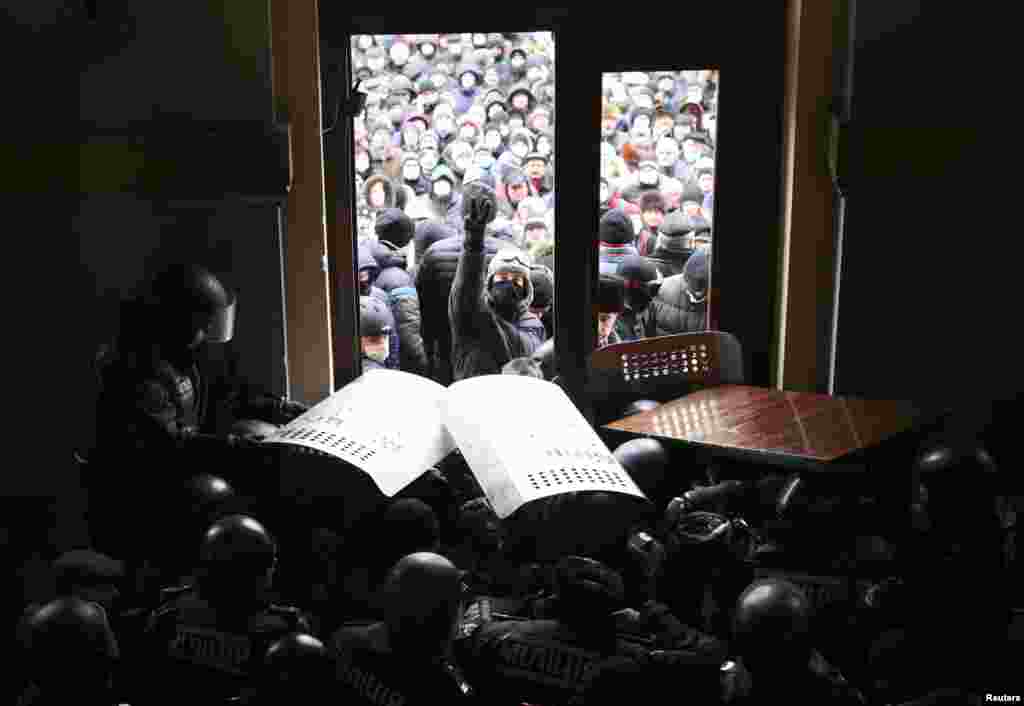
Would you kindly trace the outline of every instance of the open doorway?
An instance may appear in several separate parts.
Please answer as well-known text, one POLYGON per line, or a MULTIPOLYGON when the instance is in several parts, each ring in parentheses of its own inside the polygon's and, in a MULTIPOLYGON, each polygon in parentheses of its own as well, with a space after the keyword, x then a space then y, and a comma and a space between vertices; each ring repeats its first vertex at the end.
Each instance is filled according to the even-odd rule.
POLYGON ((719 74, 715 69, 626 71, 602 74, 599 210, 601 215, 599 266, 602 281, 599 308, 598 346, 659 336, 708 330, 708 300, 710 289, 710 260, 713 246, 719 74))
POLYGON ((478 33, 449 34, 351 35, 352 77, 366 96, 364 112, 353 120, 353 149, 356 234, 361 310, 372 310, 361 328, 363 370, 380 366, 428 376, 445 385, 453 380, 451 328, 448 315, 448 300, 463 236, 462 191, 469 184, 481 180, 496 191, 498 216, 488 227, 485 248, 489 259, 499 249, 514 248, 523 254, 526 309, 541 322, 545 341, 553 335, 555 208, 555 46, 552 32, 478 33), (412 223, 412 232, 394 226, 397 209, 412 223))

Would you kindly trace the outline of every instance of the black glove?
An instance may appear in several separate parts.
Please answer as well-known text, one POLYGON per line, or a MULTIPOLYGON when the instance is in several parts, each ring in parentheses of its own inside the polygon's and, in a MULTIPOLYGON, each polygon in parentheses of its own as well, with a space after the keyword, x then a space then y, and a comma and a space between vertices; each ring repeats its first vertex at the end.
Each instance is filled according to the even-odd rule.
POLYGON ((495 191, 487 185, 479 182, 472 182, 464 188, 463 193, 462 210, 465 227, 465 244, 478 250, 483 246, 485 227, 494 220, 497 214, 497 201, 495 191))
POLYGON ((300 402, 293 400, 282 400, 281 411, 282 415, 287 421, 291 421, 300 416, 310 409, 308 406, 300 402))

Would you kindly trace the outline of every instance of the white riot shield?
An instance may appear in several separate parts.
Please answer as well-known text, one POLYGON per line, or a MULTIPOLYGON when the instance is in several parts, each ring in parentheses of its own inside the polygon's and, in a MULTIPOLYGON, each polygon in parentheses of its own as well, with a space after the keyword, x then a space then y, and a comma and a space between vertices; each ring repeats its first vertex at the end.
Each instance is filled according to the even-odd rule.
POLYGON ((348 462, 365 472, 385 496, 392 497, 455 449, 454 441, 441 422, 441 406, 447 390, 432 380, 408 373, 390 370, 374 370, 364 374, 267 438, 264 443, 284 443, 312 448, 348 462))
POLYGON ((550 382, 522 376, 488 375, 459 381, 448 388, 443 417, 447 427, 499 517, 506 518, 526 502, 567 492, 584 491, 605 491, 646 498, 561 388, 550 382))

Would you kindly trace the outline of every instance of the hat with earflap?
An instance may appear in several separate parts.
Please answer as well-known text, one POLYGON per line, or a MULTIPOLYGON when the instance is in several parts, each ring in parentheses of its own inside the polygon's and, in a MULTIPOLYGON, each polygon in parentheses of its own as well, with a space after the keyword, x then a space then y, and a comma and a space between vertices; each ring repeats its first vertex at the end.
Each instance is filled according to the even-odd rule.
POLYGON ((534 291, 531 275, 531 263, 528 255, 517 249, 507 248, 499 251, 492 259, 488 267, 487 276, 487 297, 490 304, 490 297, 489 293, 495 275, 501 272, 510 272, 522 275, 525 283, 526 295, 520 308, 523 312, 533 303, 534 291))

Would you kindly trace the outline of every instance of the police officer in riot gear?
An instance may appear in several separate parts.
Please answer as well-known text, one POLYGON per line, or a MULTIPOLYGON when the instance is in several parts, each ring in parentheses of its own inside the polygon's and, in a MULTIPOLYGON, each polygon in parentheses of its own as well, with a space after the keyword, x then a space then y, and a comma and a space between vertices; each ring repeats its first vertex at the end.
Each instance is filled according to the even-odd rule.
POLYGON ((452 647, 462 610, 463 585, 460 572, 450 561, 435 553, 419 552, 402 557, 389 572, 383 591, 387 617, 381 622, 345 625, 334 634, 331 645, 337 665, 336 675, 346 691, 342 702, 379 706, 398 703, 409 704, 451 704, 469 701, 475 694, 454 659, 452 647))
POLYGON ((810 621, 810 603, 800 588, 784 580, 766 579, 753 582, 739 597, 734 614, 734 647, 738 658, 723 669, 724 702, 731 704, 813 703, 864 704, 864 699, 813 646, 810 621))
POLYGON ((322 701, 324 692, 333 687, 333 667, 328 649, 320 640, 310 634, 294 633, 285 636, 271 644, 265 653, 260 677, 252 688, 248 690, 241 702, 245 706, 279 706, 286 703, 312 703, 322 701))
POLYGON ((139 296, 123 303, 119 331, 115 344, 104 349, 96 360, 100 386, 96 416, 96 446, 89 461, 86 484, 90 492, 90 530, 94 546, 130 563, 138 563, 148 550, 138 533, 124 532, 124 527, 149 516, 154 508, 123 502, 123 487, 144 468, 158 503, 185 478, 185 473, 201 464, 220 465, 230 446, 240 444, 242 438, 219 427, 214 407, 228 407, 234 419, 257 418, 276 423, 285 422, 304 411, 304 405, 253 392, 245 385, 232 381, 219 391, 206 372, 202 352, 207 343, 230 341, 234 335, 236 296, 210 271, 198 265, 176 264, 158 273, 139 296))
POLYGON ((108 623, 105 610, 98 604, 74 596, 59 598, 35 610, 27 619, 24 648, 27 686, 20 695, 19 706, 47 706, 72 703, 116 704, 113 680, 119 653, 117 641, 108 623))
POLYGON ((295 608, 273 604, 268 596, 277 562, 276 542, 259 522, 249 516, 233 515, 218 520, 206 533, 202 542, 196 585, 165 590, 165 601, 150 617, 146 630, 143 663, 138 671, 147 682, 141 682, 140 701, 180 704, 199 694, 212 698, 237 698, 261 666, 262 659, 269 645, 289 633, 311 632, 310 621, 295 608))

